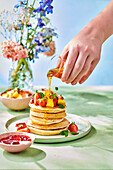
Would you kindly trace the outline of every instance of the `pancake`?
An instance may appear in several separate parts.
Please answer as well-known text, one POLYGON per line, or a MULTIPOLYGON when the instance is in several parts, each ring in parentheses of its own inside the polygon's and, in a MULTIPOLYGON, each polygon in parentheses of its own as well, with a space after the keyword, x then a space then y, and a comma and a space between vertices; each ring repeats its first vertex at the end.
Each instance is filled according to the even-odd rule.
POLYGON ((64 118, 56 118, 52 119, 54 118, 50 119, 46 118, 45 120, 45 118, 41 118, 31 115, 30 116, 31 121, 35 124, 46 125, 48 125, 61 122, 64 118))
POLYGON ((41 118, 64 118, 66 115, 65 111, 56 113, 48 113, 44 112, 46 113, 35 111, 31 108, 30 110, 30 114, 33 116, 35 116, 41 118))
POLYGON ((29 104, 30 108, 32 108, 32 111, 39 112, 41 112, 46 113, 44 112, 49 113, 56 113, 65 111, 66 107, 65 105, 65 108, 51 107, 42 107, 38 105, 37 107, 35 104, 29 104))
POLYGON ((41 130, 33 127, 29 127, 31 133, 33 133, 39 135, 43 135, 41 136, 45 135, 43 136, 49 136, 56 135, 60 134, 61 131, 66 130, 67 130, 67 127, 65 128, 53 130, 41 130))
POLYGON ((30 117, 27 123, 27 125, 30 130, 30 132, 35 134, 42 135, 46 136, 55 135, 59 134, 61 131, 66 130, 68 129, 68 125, 71 123, 64 117, 66 117, 66 113, 65 111, 67 107, 66 108, 66 103, 63 98, 62 95, 57 95, 55 92, 51 91, 51 92, 45 89, 44 91, 44 88, 41 92, 39 91, 36 92, 29 105, 30 107, 30 117))
POLYGON ((64 117, 63 121, 59 122, 60 123, 56 123, 49 125, 43 125, 35 124, 29 119, 27 123, 28 128, 29 126, 37 129, 44 130, 54 130, 64 128, 68 126, 70 122, 65 118, 64 117))

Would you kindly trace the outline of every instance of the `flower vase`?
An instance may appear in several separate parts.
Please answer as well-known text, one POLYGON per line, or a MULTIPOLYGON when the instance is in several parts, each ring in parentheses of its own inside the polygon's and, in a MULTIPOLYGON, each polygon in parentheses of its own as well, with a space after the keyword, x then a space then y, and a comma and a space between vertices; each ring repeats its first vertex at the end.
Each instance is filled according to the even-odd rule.
POLYGON ((33 76, 29 61, 27 60, 29 59, 19 59, 21 60, 13 61, 11 64, 9 73, 9 77, 8 82, 9 80, 9 86, 11 89, 18 88, 22 89, 23 90, 32 90, 33 86, 33 76))

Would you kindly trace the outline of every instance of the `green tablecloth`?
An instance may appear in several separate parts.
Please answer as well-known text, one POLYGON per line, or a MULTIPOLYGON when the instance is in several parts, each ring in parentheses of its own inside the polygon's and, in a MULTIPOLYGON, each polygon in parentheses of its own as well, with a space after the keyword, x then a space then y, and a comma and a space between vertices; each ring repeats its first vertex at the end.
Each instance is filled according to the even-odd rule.
MULTIPOLYGON (((62 169, 102 169, 113 169, 113 90, 109 91, 109 87, 101 88, 100 86, 98 91, 96 87, 88 88, 90 87, 59 87, 59 93, 63 94, 67 103, 67 112, 75 114, 84 117, 91 122, 92 126, 91 132, 86 136, 78 140, 73 141, 64 143, 54 144, 41 144, 37 143, 33 144, 30 148, 23 152, 15 154, 8 153, 0 148, 0 168, 3 169, 62 169)), ((0 133, 5 131, 4 123, 10 118, 14 116, 29 112, 29 109, 19 112, 12 111, 8 109, 0 102, 0 133)), ((4 91, 1 87, 0 91, 4 91)))

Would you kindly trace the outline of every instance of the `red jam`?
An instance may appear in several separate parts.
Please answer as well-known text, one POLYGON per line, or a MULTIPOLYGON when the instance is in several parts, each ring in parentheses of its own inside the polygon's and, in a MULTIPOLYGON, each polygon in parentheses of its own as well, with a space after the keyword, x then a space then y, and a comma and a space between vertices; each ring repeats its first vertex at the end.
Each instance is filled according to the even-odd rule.
POLYGON ((8 144, 13 145, 15 145, 20 144, 20 141, 31 141, 31 138, 29 136, 23 135, 10 135, 10 136, 0 139, 0 143, 8 144))

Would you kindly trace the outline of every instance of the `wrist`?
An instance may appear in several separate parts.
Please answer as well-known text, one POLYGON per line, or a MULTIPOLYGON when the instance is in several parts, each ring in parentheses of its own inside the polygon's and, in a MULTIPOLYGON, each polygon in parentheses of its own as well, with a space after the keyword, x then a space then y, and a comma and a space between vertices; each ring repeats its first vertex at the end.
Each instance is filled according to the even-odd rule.
POLYGON ((95 21, 93 20, 89 22, 85 27, 86 29, 84 30, 87 30, 87 35, 88 33, 89 37, 99 42, 100 42, 101 45, 104 41, 105 38, 104 33, 104 32, 99 25, 95 19, 95 21))

